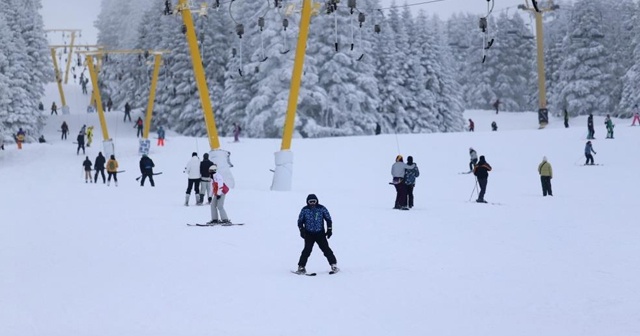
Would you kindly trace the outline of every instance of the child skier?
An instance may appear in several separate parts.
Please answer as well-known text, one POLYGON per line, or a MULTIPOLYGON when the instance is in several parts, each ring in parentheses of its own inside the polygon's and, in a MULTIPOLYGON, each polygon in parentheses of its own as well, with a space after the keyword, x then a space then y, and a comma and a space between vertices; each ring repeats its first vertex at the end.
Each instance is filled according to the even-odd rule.
POLYGON ((591 153, 596 154, 597 154, 593 149, 591 141, 587 141, 587 142, 585 146, 585 154, 586 160, 585 165, 594 165, 594 159, 591 153))

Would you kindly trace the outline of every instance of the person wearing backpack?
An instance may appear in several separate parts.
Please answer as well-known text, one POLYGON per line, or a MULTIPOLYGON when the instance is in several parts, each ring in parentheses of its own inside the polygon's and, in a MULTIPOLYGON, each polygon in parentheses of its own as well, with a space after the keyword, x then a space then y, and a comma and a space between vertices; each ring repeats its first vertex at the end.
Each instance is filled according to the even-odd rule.
POLYGON ((224 180, 221 174, 217 172, 217 165, 214 164, 209 167, 209 171, 212 182, 213 195, 211 203, 211 221, 206 223, 210 225, 217 224, 231 224, 225 209, 224 208, 224 204, 226 196, 229 190, 228 186, 224 182, 224 180))
POLYGON ((142 137, 143 133, 143 121, 141 117, 139 117, 136 122, 134 126, 134 128, 137 128, 137 137, 142 137))

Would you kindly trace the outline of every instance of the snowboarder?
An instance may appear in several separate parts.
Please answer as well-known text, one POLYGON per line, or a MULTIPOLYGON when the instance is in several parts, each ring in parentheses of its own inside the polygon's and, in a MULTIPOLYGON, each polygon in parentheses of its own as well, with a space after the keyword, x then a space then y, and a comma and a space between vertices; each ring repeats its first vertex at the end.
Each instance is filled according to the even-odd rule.
POLYGON ((499 111, 499 109, 500 101, 498 97, 494 103, 493 106, 496 112, 497 115, 499 111))
POLYGON ((420 176, 419 170, 417 164, 413 160, 413 156, 408 156, 407 161, 404 178, 404 180, 407 196, 407 205, 410 210, 414 205, 414 198, 413 191, 415 186, 416 178, 420 176))
POLYGON ((239 136, 241 131, 241 127, 236 123, 232 124, 234 125, 233 136, 234 134, 234 142, 239 142, 239 136))
POLYGON ((145 179, 148 177, 151 185, 153 188, 155 185, 153 178, 153 168, 155 165, 153 161, 145 154, 143 154, 141 158, 139 163, 140 171, 142 175, 140 186, 144 186, 145 179))
POLYGON ((394 205, 393 209, 408 210, 407 201, 407 190, 406 186, 404 182, 405 172, 407 165, 404 163, 402 155, 397 155, 396 159, 391 169, 392 183, 396 190, 396 196, 394 205))
POLYGON ((469 149, 470 160, 469 165, 469 173, 473 172, 473 171, 475 167, 478 162, 478 158, 477 153, 471 146, 469 149))
POLYGON ((640 125, 640 111, 637 104, 635 104, 633 109, 634 117, 633 116, 632 127, 633 125, 634 127, 637 120, 640 125))
POLYGON ((100 174, 102 178, 103 182, 103 184, 106 183, 105 174, 104 172, 105 168, 105 163, 106 159, 100 151, 98 155, 95 159, 94 164, 95 175, 94 178, 94 183, 97 183, 98 178, 98 174, 100 174))
POLYGON ((613 123, 611 119, 609 114, 607 114, 607 116, 605 120, 606 130, 607 128, 607 134, 606 138, 609 139, 613 139, 614 137, 614 132, 613 130, 615 125, 613 123))
POLYGON ((41 143, 46 143, 46 141, 44 135, 42 135, 38 138, 38 142, 41 143))
POLYGON ((538 167, 538 171, 540 175, 541 184, 542 186, 543 196, 553 196, 552 193, 551 181, 553 173, 552 172, 552 166, 548 161, 546 156, 544 156, 541 162, 538 167))
POLYGON ((19 128, 19 129, 16 135, 15 136, 16 143, 19 150, 23 149, 22 148, 22 145, 25 139, 26 135, 26 134, 22 128, 19 128))
POLYGON ((183 173, 188 173, 188 186, 186 192, 185 201, 184 205, 188 206, 191 190, 194 189, 196 198, 196 203, 198 197, 200 193, 199 189, 200 181, 200 161, 198 157, 196 152, 193 152, 191 158, 186 165, 183 173))
POLYGON ((83 156, 85 153, 85 143, 84 132, 81 131, 78 135, 77 138, 77 146, 78 144, 77 151, 77 155, 79 155, 79 150, 82 149, 83 151, 83 156))
POLYGON ((92 162, 89 159, 87 155, 86 158, 83 162, 84 171, 85 173, 84 177, 85 179, 85 183, 87 183, 92 182, 91 175, 92 166, 92 162))
POLYGON ((87 147, 90 147, 92 142, 93 135, 93 131, 94 127, 93 126, 89 126, 87 129, 86 133, 87 139, 87 147))
POLYGON ((209 153, 203 154, 203 159, 200 163, 200 191, 199 198, 196 204, 198 205, 202 205, 204 201, 205 190, 208 197, 208 204, 210 204, 212 200, 211 178, 210 176, 209 169, 213 164, 213 162, 209 160, 209 153))
POLYGON ((228 186, 224 182, 224 180, 221 174, 217 172, 217 166, 214 164, 209 167, 209 175, 212 181, 213 197, 210 205, 211 213, 211 221, 207 222, 207 224, 220 224, 224 225, 227 224, 231 224, 225 209, 224 208, 224 204, 226 196, 229 190, 228 186))
POLYGON ((492 168, 486 161, 483 155, 479 157, 479 163, 475 166, 474 171, 474 175, 476 176, 480 189, 477 201, 475 202, 482 203, 487 203, 484 197, 488 180, 488 172, 492 170, 492 168))
POLYGON ((475 127, 474 123, 472 119, 468 119, 469 123, 469 128, 467 129, 471 132, 474 132, 475 127))
POLYGON ((491 124, 492 131, 497 131, 498 127, 497 128, 497 124, 494 120, 491 124))
POLYGON ((113 103, 111 98, 109 98, 107 102, 107 108, 108 112, 111 112, 112 106, 113 108, 113 103))
POLYGON ((126 122, 127 118, 128 118, 131 123, 131 117, 130 113, 131 111, 131 107, 129 103, 127 103, 129 102, 125 103, 124 110, 125 115, 124 116, 123 122, 126 122))
POLYGON ((585 146, 585 154, 586 160, 585 165, 594 165, 594 159, 592 155, 590 154, 597 154, 593 148, 592 145, 591 141, 587 141, 586 145, 585 146))
POLYGON ((590 113, 588 117, 588 134, 587 139, 596 139, 594 138, 595 132, 593 122, 593 115, 590 113))
POLYGON ((158 140, 157 142, 157 146, 164 146, 165 132, 163 126, 159 126, 158 130, 157 131, 158 140))
POLYGON ((143 121, 141 117, 139 117, 136 122, 134 126, 134 128, 137 128, 137 137, 141 137, 143 134, 143 121))
POLYGON ((52 104, 51 109, 51 114, 52 116, 55 112, 55 114, 58 115, 57 110, 57 106, 55 102, 55 100, 52 104))
POLYGON ((112 176, 113 177, 115 184, 116 188, 118 186, 117 173, 117 171, 119 166, 117 160, 115 159, 115 155, 111 155, 110 158, 107 163, 107 171, 108 175, 107 182, 107 186, 109 186, 111 181, 112 176))
POLYGON ((297 274, 306 274, 306 264, 313 248, 314 244, 317 244, 323 253, 331 267, 331 272, 334 273, 339 271, 336 258, 328 243, 328 239, 332 236, 332 220, 328 209, 319 203, 315 194, 309 194, 306 199, 306 204, 301 210, 298 219, 298 226, 301 238, 304 239, 304 247, 301 253, 298 264, 297 274), (326 222, 326 233, 325 230, 325 220, 326 222))
POLYGON ((61 134, 61 140, 65 140, 67 139, 67 135, 69 131, 69 128, 65 120, 62 124, 61 127, 62 136, 61 134))
POLYGON ((564 108, 564 124, 565 128, 569 128, 569 114, 566 108, 564 108))

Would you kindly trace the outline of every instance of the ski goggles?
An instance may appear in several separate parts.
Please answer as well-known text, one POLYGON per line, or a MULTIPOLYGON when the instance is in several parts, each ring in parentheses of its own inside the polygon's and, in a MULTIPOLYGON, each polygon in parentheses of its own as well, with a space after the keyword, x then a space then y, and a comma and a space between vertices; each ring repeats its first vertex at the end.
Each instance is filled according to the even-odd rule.
POLYGON ((317 204, 317 200, 315 199, 311 199, 307 201, 308 204, 313 205, 317 204))

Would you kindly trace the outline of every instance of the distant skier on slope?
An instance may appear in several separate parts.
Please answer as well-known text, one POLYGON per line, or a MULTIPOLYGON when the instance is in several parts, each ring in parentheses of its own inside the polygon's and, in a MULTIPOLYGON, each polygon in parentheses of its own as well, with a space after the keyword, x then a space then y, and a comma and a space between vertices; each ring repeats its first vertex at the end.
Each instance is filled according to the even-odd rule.
POLYGON ((640 109, 639 109, 637 104, 635 105, 634 106, 633 111, 634 115, 633 119, 632 124, 631 126, 635 126, 637 120, 640 125, 640 109))
POLYGON ((66 122, 67 121, 63 121, 63 122, 61 126, 61 140, 65 140, 67 139, 67 135, 69 132, 69 128, 66 122))
POLYGON ((595 133, 593 121, 593 115, 591 114, 589 114, 587 124, 588 122, 588 132, 587 139, 594 139, 595 133))
POLYGON ((79 152, 81 148, 83 151, 83 156, 85 153, 85 143, 84 132, 82 131, 78 134, 77 139, 77 146, 78 144, 77 151, 77 155, 79 155, 79 152))
POLYGON ((297 222, 301 238, 303 238, 305 243, 299 259, 298 265, 297 274, 306 274, 306 264, 313 248, 314 244, 318 244, 319 247, 324 254, 331 268, 331 272, 338 272, 337 261, 335 256, 328 243, 328 239, 332 236, 332 220, 329 212, 326 207, 320 204, 315 194, 309 194, 306 199, 306 204, 301 210, 297 222), (327 229, 325 233, 325 220, 327 229))
POLYGON ((396 159, 391 169, 392 183, 396 190, 396 196, 394 205, 393 209, 408 210, 407 203, 407 197, 406 186, 404 182, 405 171, 408 166, 404 163, 402 155, 397 155, 396 159))
POLYGON ((142 137, 143 133, 143 121, 141 117, 139 117, 136 122, 134 126, 134 128, 137 128, 137 137, 142 137))
POLYGON ((590 154, 597 154, 593 148, 591 141, 587 141, 586 145, 585 146, 585 151, 584 149, 586 160, 585 165, 594 165, 594 159, 592 155, 590 154))
POLYGON ((103 184, 106 183, 105 174, 104 172, 105 168, 106 159, 100 151, 98 155, 95 159, 94 164, 95 175, 94 178, 94 183, 97 183, 99 173, 101 175, 103 182, 103 184))
POLYGON ((113 177, 115 184, 116 188, 118 185, 117 174, 117 170, 119 166, 117 161, 115 157, 115 155, 111 155, 110 158, 107 163, 107 171, 108 175, 107 182, 107 186, 109 186, 111 181, 112 176, 113 177))
POLYGON ((498 129, 497 123, 494 120, 491 124, 492 131, 497 131, 498 129))
POLYGON ((420 176, 419 169, 417 165, 413 160, 413 156, 408 156, 407 161, 405 172, 404 181, 407 197, 407 206, 410 210, 414 205, 414 196, 413 192, 415 187, 416 178, 420 176))
POLYGON ((475 125, 472 119, 469 118, 468 121, 469 121, 469 125, 468 129, 470 132, 474 132, 475 126, 475 125))
POLYGON ((614 126, 615 126, 612 121, 609 114, 607 114, 607 116, 605 120, 606 130, 607 128, 607 134, 606 138, 609 139, 613 139, 614 137, 614 126))
POLYGON ((543 196, 553 196, 552 193, 551 180, 553 175, 552 166, 548 161, 546 155, 542 160, 538 167, 538 171, 540 175, 543 194, 543 196))
POLYGON ((188 175, 188 186, 186 190, 185 201, 184 205, 188 207, 190 196, 192 189, 195 191, 196 203, 199 196, 200 174, 200 161, 198 157, 196 152, 193 152, 191 159, 187 163, 183 172, 188 175))
POLYGON ((145 154, 143 154, 140 160, 139 165, 140 171, 142 175, 140 186, 144 186, 144 181, 145 183, 146 178, 149 178, 150 183, 153 188, 155 185, 153 178, 153 169, 155 166, 154 162, 145 154))

